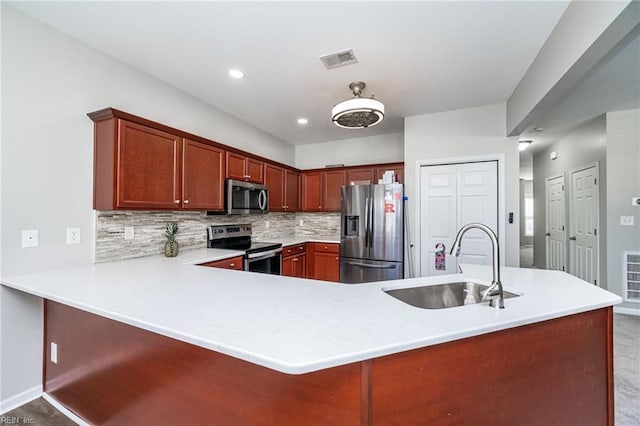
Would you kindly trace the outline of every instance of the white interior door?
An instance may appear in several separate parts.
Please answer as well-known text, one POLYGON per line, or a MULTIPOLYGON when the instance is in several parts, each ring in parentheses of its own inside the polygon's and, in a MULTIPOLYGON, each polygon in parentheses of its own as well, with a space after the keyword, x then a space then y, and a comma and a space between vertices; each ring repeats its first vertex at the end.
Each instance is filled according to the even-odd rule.
MULTIPOLYGON (((497 161, 481 162, 421 167, 421 260, 420 268, 422 276, 453 273, 457 272, 458 258, 448 254, 455 238, 457 230, 468 223, 475 222, 486 224, 498 234, 498 180, 497 161), (445 269, 439 270, 436 265, 436 246, 444 243, 446 256, 445 269)), ((459 261, 463 263, 482 264, 492 264, 490 239, 480 230, 470 230, 464 237, 459 261)))
POLYGON ((457 230, 457 169, 455 165, 445 165, 441 166, 431 166, 421 167, 421 233, 421 256, 420 269, 422 277, 456 272, 457 262, 450 256, 445 256, 445 270, 437 270, 435 266, 436 245, 440 243, 445 244, 445 254, 449 250, 455 238, 457 230))
POLYGON ((565 179, 564 175, 558 176, 546 179, 546 224, 545 228, 546 244, 546 269, 566 271, 566 236, 565 189, 565 179))
MULTIPOLYGON (((489 227, 498 235, 497 217, 498 207, 497 161, 461 164, 457 165, 457 229, 469 223, 482 223, 489 227)), ((460 263, 492 265, 492 248, 490 238, 483 232, 475 228, 466 233, 463 239, 461 248, 460 263)))
POLYGON ((597 236, 598 220, 598 166, 594 164, 571 172, 570 225, 570 235, 569 239, 570 249, 570 273, 586 281, 597 285, 598 271, 598 240, 597 236))

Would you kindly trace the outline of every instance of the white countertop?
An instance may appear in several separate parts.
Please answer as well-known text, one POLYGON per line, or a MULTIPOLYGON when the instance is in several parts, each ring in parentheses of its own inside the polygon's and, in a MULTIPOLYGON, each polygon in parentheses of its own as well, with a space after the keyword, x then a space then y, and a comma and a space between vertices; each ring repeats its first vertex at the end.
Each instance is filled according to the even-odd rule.
MULTIPOLYGON (((617 304, 622 300, 615 295, 562 272, 529 269, 503 268, 502 275, 505 290, 521 293, 520 297, 505 300, 506 310, 489 308, 486 303, 439 310, 429 310, 412 307, 384 293, 383 288, 403 287, 442 282, 450 276, 351 285, 196 266, 192 264, 230 257, 227 250, 202 249, 184 252, 174 259, 157 256, 91 265, 55 271, 4 278, 2 284, 19 290, 206 348, 289 374, 300 374, 531 323, 617 304)), ((490 279, 490 267, 464 266, 465 273, 457 278, 490 279)))

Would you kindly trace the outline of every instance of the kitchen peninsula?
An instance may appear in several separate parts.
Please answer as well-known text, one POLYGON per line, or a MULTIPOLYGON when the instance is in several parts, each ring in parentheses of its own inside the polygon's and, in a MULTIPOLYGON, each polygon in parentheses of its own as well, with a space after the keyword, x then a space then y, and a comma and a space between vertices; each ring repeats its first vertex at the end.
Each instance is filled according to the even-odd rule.
MULTIPOLYGON (((466 424, 482 422, 498 424, 613 424, 612 307, 621 298, 562 272, 503 268, 504 289, 518 294, 501 311, 482 304, 435 310, 417 309, 387 295, 381 290, 439 283, 451 277, 434 277, 351 285, 195 266, 230 255, 205 249, 186 252, 173 259, 156 256, 7 278, 2 284, 44 298, 45 309, 44 391, 88 422, 98 424, 389 424, 466 424), (57 363, 52 362, 51 343, 57 344, 57 363)), ((459 278, 490 279, 489 268, 467 265, 459 278)))

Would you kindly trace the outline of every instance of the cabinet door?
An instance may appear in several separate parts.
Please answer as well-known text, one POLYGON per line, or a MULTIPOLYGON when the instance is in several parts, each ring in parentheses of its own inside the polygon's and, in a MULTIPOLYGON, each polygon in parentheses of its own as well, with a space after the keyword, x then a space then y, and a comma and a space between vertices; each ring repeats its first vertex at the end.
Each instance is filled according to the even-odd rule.
POLYGON ((288 257, 283 257, 282 262, 282 275, 285 276, 293 277, 295 273, 294 268, 294 264, 293 260, 294 256, 290 256, 288 257))
POLYGON ((265 169, 265 177, 264 182, 269 190, 269 211, 283 211, 285 204, 284 198, 285 194, 284 182, 285 178, 285 171, 283 168, 270 164, 266 164, 265 169))
POLYGON ((328 281, 339 282, 339 255, 334 253, 322 252, 315 252, 314 261, 315 279, 328 281))
POLYGON ((306 255, 307 254, 303 253, 292 257, 294 258, 292 259, 293 267, 293 276, 300 278, 306 278, 306 255))
POLYGON ((247 156, 245 164, 246 180, 250 182, 258 183, 262 184, 264 182, 263 178, 265 162, 248 157, 247 156))
POLYGON ((117 198, 116 208, 176 209, 180 207, 181 196, 180 191, 180 138, 174 135, 123 120, 119 120, 118 173, 116 186, 117 198))
POLYGON ((395 173, 397 183, 404 183, 404 163, 398 163, 396 164, 391 164, 387 166, 380 166, 375 168, 375 183, 377 183, 378 179, 382 179, 384 172, 388 170, 393 170, 395 173))
POLYGON ((236 257, 216 261, 209 262, 205 263, 199 265, 203 266, 219 268, 237 270, 243 270, 243 256, 238 256, 236 257))
POLYGON ((302 194, 301 211, 322 211, 322 172, 306 172, 302 174, 302 194))
POLYGON ((323 203, 324 211, 341 211, 341 187, 345 184, 346 178, 346 174, 344 170, 337 170, 335 171, 323 171, 323 203))
POLYGON ((224 178, 224 151, 219 148, 205 144, 185 139, 183 143, 182 186, 182 207, 186 209, 211 210, 224 210, 223 192, 224 178))
POLYGON ((246 157, 232 152, 226 152, 226 177, 230 179, 245 180, 245 167, 246 157))
POLYGON ((296 212, 300 210, 300 174, 289 170, 285 170, 285 184, 284 188, 285 196, 285 210, 289 212, 296 212))
POLYGON ((377 179, 375 177, 375 172, 373 168, 352 168, 347 170, 346 186, 356 182, 362 182, 374 184, 377 183, 377 179))

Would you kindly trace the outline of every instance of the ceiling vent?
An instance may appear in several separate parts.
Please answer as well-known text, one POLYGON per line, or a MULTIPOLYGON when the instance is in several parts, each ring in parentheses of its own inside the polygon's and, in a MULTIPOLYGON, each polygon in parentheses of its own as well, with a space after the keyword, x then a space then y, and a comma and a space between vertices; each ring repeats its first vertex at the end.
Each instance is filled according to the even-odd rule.
POLYGON ((352 49, 342 51, 326 55, 320 57, 320 59, 327 69, 332 69, 352 64, 359 62, 358 61, 352 49))

